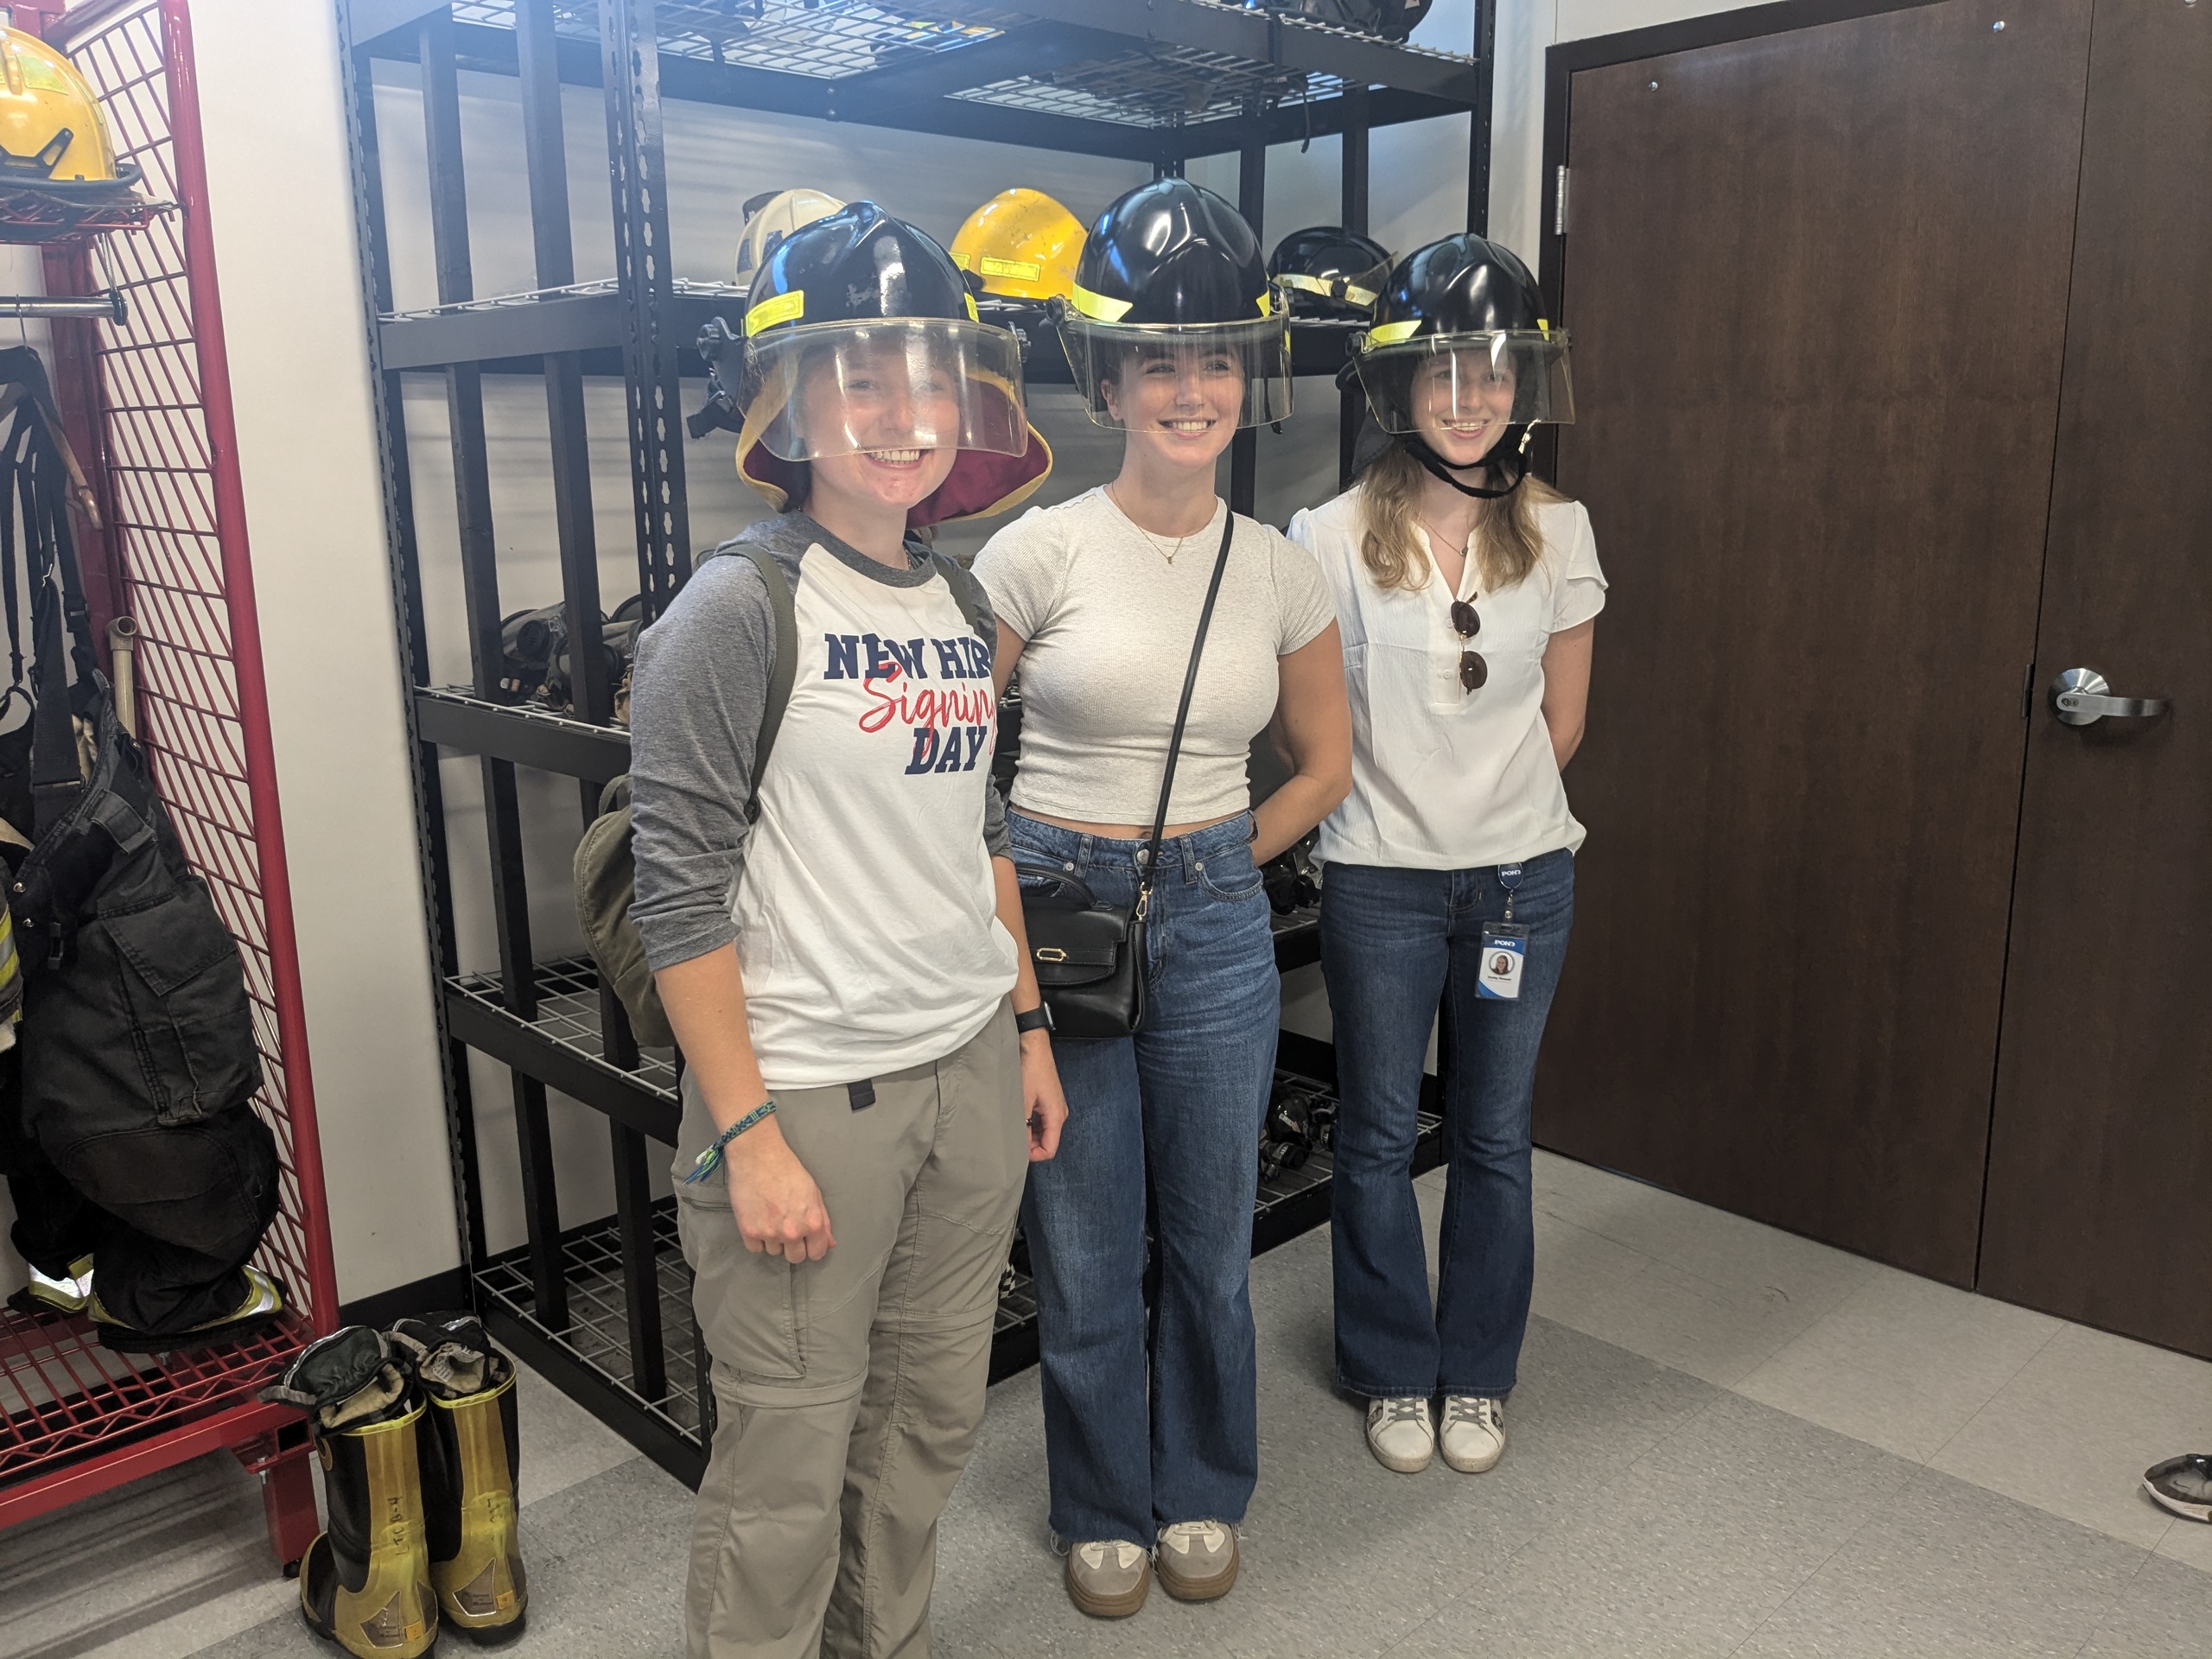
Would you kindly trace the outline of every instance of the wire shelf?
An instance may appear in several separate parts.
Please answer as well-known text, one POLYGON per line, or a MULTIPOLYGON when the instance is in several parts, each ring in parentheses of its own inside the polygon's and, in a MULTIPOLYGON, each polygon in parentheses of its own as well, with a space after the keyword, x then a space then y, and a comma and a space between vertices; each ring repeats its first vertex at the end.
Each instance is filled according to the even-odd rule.
MULTIPOLYGON (((1014 10, 924 0, 891 6, 862 0, 719 0, 718 4, 661 0, 655 9, 660 52, 667 57, 834 82, 898 68, 1027 30, 1049 31, 1051 25, 1014 10)), ((1173 43, 1129 38, 1127 48, 1021 76, 998 79, 945 94, 963 101, 1144 130, 1238 116, 1249 105, 1290 106, 1336 95, 1346 88, 1342 78, 1173 43)), ((1375 37, 1294 16, 1274 14, 1274 29, 1319 42, 1376 45, 1375 37)), ((596 0, 560 0, 555 8, 556 35, 598 41, 596 0)), ((513 0, 456 0, 451 8, 455 22, 510 29, 515 25, 513 0)), ((1392 50, 1441 64, 1471 65, 1465 55, 1397 43, 1392 50)), ((1186 0, 1194 10, 1246 16, 1248 8, 1216 0, 1186 0)))
POLYGON ((175 212, 175 202, 150 200, 126 188, 118 189, 111 198, 92 201, 60 196, 33 188, 0 188, 0 243, 48 245, 84 242, 111 232, 141 230, 161 216, 175 212))
MULTIPOLYGON (((537 1016, 525 1022, 534 1032, 565 1051, 673 1104, 678 1101, 678 1080, 673 1049, 641 1047, 639 1064, 633 1071, 618 1066, 606 1058, 600 1020, 598 969, 587 956, 543 961, 536 965, 534 978, 537 1003, 537 1016)), ((453 988, 510 1019, 500 974, 492 971, 454 976, 447 982, 453 988)))
POLYGON ((0 1313, 0 1482, 113 1447, 229 1404, 243 1403, 276 1374, 312 1334, 297 1313, 245 1340, 194 1351, 162 1355, 124 1354, 101 1346, 87 1318, 10 1306, 0 1313))
MULTIPOLYGON (((720 0, 720 3, 659 0, 654 16, 661 52, 666 56, 825 79, 841 79, 991 38, 1021 19, 983 7, 967 8, 960 19, 925 16, 922 5, 890 6, 843 0, 720 0)), ((556 34, 598 42, 597 0, 556 0, 556 34)), ((513 28, 513 0, 456 0, 451 10, 455 22, 513 28)))
POLYGON ((677 1237, 674 1198, 660 1200, 653 1209, 654 1268, 663 1328, 667 1395, 658 1400, 645 1399, 635 1388, 619 1220, 612 1217, 569 1232, 562 1241, 562 1262, 569 1322, 566 1329, 553 1330, 538 1321, 527 1245, 492 1257, 474 1274, 479 1289, 623 1393, 639 1408, 684 1436, 697 1440, 700 1427, 699 1386, 694 1355, 690 1280, 677 1237))
MULTIPOLYGON (((414 309, 378 314, 378 321, 382 323, 419 321, 493 311, 526 308, 566 298, 614 295, 620 290, 614 278, 601 278, 558 287, 516 291, 414 309)), ((741 307, 747 295, 746 286, 677 277, 671 279, 671 289, 676 297, 726 301, 741 307)))

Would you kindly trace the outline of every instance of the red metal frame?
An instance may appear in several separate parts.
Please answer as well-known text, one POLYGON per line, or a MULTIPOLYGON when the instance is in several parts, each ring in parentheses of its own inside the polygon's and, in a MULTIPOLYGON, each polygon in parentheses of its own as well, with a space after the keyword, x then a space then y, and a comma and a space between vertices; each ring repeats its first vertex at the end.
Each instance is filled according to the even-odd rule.
MULTIPOLYGON (((106 1354, 80 1319, 0 1314, 0 1528, 213 1450, 228 1448, 262 1478, 277 1560, 296 1561, 314 1534, 315 1504, 298 1413, 256 1402, 254 1394, 307 1340, 335 1326, 337 1299, 211 226, 188 0, 99 0, 65 16, 57 5, 15 5, 16 27, 35 27, 63 46, 100 95, 120 156, 140 162, 148 194, 176 201, 179 210, 109 240, 106 272, 129 299, 130 321, 55 323, 56 387, 106 523, 87 539, 87 587, 138 622, 137 711, 140 740, 181 839, 239 944, 267 1081, 255 1103, 276 1135, 283 1169, 281 1209, 257 1260, 289 1286, 292 1313, 275 1332, 199 1353, 156 1357, 106 1354)), ((81 247, 54 247, 44 261, 51 292, 89 292, 96 276, 81 247)))

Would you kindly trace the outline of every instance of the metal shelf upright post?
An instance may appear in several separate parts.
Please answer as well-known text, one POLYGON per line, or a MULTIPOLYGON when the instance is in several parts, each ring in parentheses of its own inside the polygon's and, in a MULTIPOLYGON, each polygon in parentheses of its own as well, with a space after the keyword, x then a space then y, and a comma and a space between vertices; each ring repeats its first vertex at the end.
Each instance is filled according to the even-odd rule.
MULTIPOLYGON (((696 1480, 712 1407, 668 1200, 650 1202, 648 1141, 673 1144, 678 1116, 677 1056, 639 1046, 588 959, 537 959, 531 938, 517 767, 574 778, 587 820, 605 783, 628 770, 628 744, 594 651, 601 609, 583 409, 588 379, 619 376, 624 387, 641 609, 656 617, 687 576, 692 551, 679 428, 683 380, 705 372, 689 346, 708 320, 741 310, 740 290, 673 276, 661 123, 672 100, 1125 159, 1179 175, 1194 156, 1238 155, 1240 205, 1256 226, 1263 215, 1268 145, 1342 133, 1346 220, 1363 226, 1370 129, 1487 107, 1489 56, 1415 48, 1223 0, 1090 1, 769 0, 741 6, 690 0, 344 0, 363 267, 383 413, 395 606, 408 663, 426 906, 439 972, 457 1201, 479 1309, 516 1351, 675 1473, 696 1480), (482 409, 485 375, 543 378, 562 596, 583 671, 568 710, 511 704, 499 685, 500 602, 482 409), (519 86, 537 289, 481 297, 471 282, 458 85, 463 71, 512 76, 519 86), (406 374, 441 375, 448 405, 471 681, 435 684, 425 613, 402 392, 406 374), (373 92, 375 60, 409 64, 422 86, 437 304, 415 312, 395 309, 373 92), (462 963, 454 940, 454 867, 436 770, 441 749, 476 757, 483 776, 497 966, 462 963), (604 108, 614 232, 613 281, 576 283, 560 107, 563 86, 596 86, 604 108), (525 1238, 514 1249, 489 1248, 467 1062, 473 1050, 509 1067, 517 1118, 525 1238), (607 1117, 616 1213, 564 1226, 553 1183, 549 1090, 607 1117)), ((1326 1157, 1263 1197, 1254 1239, 1263 1249, 1326 1215, 1326 1157)), ((1017 1284, 1002 1301, 995 1375, 1034 1358, 1033 1305, 1017 1284)), ((1348 327, 1299 321, 1292 332, 1297 372, 1332 374, 1344 360, 1348 327)), ((1256 490, 1257 433, 1244 433, 1232 452, 1232 503, 1249 512, 1256 490)), ((1001 313, 1046 346, 1027 365, 1033 381, 1067 378, 1034 310, 1001 313)), ((1311 918, 1277 931, 1277 963, 1286 969, 1317 959, 1311 918)), ((1327 1050, 1294 1045, 1299 1077, 1328 1083, 1327 1050)), ((1487 195, 1487 145, 1470 143, 1470 191, 1487 195)), ((1488 41, 1494 0, 1478 0, 1477 41, 1488 41)))

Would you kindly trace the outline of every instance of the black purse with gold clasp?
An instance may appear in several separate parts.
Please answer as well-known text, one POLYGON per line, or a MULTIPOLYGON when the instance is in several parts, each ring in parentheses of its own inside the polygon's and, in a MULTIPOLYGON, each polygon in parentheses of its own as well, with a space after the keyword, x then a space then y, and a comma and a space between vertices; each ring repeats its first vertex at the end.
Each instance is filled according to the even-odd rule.
POLYGON ((1051 881, 1050 890, 1023 895, 1024 920, 1033 965, 1057 1038, 1080 1041, 1130 1036, 1141 1027, 1145 1015, 1146 919, 1171 798, 1173 782, 1207 631, 1228 561, 1236 519, 1233 510, 1228 516, 1194 639, 1167 754, 1165 773, 1133 906, 1102 905, 1084 882, 1053 864, 1016 859, 1017 874, 1028 881, 1051 881))

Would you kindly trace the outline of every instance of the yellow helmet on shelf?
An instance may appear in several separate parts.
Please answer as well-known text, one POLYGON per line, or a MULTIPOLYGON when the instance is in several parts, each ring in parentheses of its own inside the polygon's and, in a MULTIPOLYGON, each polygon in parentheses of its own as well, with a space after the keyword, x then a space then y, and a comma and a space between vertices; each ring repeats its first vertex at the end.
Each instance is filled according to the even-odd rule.
POLYGON ((793 232, 844 208, 845 202, 812 188, 799 188, 757 195, 745 202, 743 226, 736 251, 735 279, 739 285, 748 286, 779 245, 793 232))
POLYGON ((981 277, 986 292, 1007 297, 1041 302, 1055 296, 1069 297, 1074 286, 1076 265, 1086 241, 1084 227, 1069 209, 1050 196, 1034 189, 1019 187, 1000 193, 970 213, 949 248, 957 266, 981 277))
POLYGON ((115 186, 127 181, 116 160, 104 113, 89 84, 63 54, 35 35, 9 27, 0 37, 0 184, 115 186))

